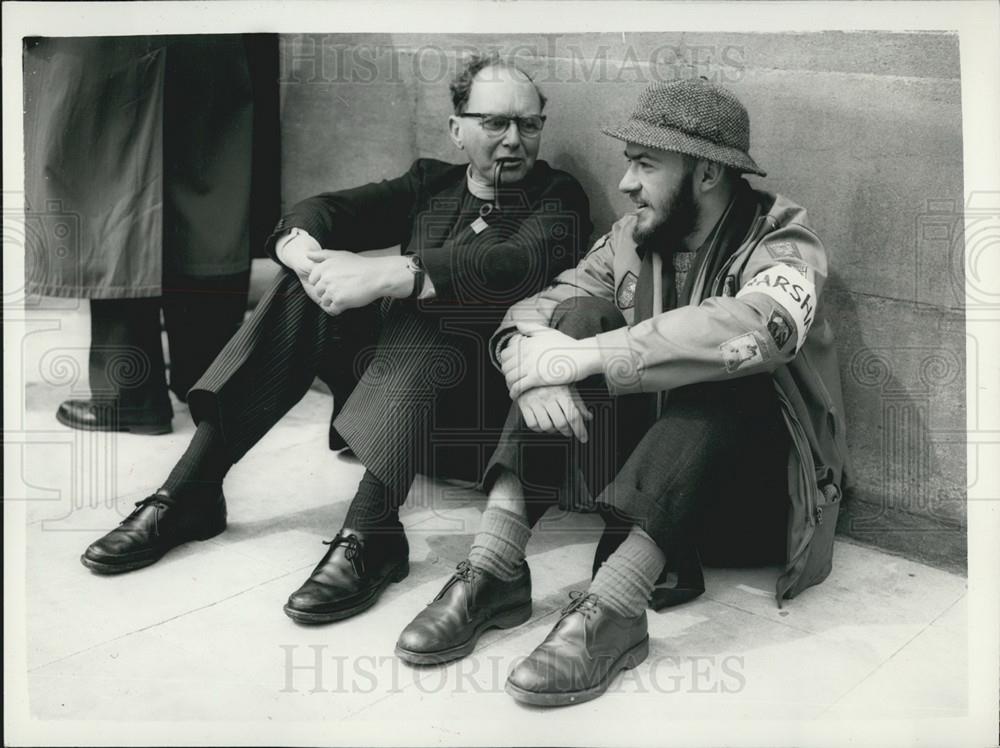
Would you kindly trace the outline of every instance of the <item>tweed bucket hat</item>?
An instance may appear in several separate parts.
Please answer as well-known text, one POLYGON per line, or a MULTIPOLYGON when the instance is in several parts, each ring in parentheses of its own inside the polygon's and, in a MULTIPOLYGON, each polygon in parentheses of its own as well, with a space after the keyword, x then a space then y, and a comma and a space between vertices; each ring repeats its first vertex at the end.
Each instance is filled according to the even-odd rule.
POLYGON ((604 133, 618 139, 657 149, 676 152, 713 161, 741 171, 767 176, 749 155, 749 116, 744 106, 728 89, 701 78, 666 83, 653 83, 643 91, 628 121, 621 126, 602 128, 604 133))

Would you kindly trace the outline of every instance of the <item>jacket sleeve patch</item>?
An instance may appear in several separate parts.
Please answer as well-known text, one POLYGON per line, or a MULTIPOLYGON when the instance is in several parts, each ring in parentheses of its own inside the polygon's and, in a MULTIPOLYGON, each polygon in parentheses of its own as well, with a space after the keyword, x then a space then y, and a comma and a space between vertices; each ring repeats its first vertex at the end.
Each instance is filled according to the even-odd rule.
POLYGON ((729 339, 719 346, 723 361, 727 372, 732 373, 744 368, 750 367, 764 362, 765 358, 764 348, 760 344, 752 331, 729 339))
POLYGON ((779 350, 783 349, 790 340, 794 330, 793 323, 787 313, 781 306, 775 306, 767 323, 767 330, 779 350))
POLYGON ((797 336, 796 352, 801 349, 814 318, 816 300, 815 287, 811 280, 789 264, 779 263, 760 272, 748 281, 737 294, 737 298, 754 293, 761 293, 771 298, 792 320, 797 336))
POLYGON ((769 254, 776 259, 801 259, 801 255, 796 245, 793 241, 785 240, 787 241, 776 241, 764 242, 764 245, 769 254))
POLYGON ((628 309, 633 308, 635 301, 635 291, 637 283, 637 277, 633 272, 628 271, 619 283, 616 294, 616 303, 619 309, 628 309))

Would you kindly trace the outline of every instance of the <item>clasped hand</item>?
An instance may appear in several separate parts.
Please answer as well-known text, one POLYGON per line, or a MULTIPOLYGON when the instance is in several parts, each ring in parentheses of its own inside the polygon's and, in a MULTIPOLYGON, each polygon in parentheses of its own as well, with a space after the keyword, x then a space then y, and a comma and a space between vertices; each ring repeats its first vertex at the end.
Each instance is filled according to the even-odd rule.
POLYGON ((551 328, 535 323, 517 323, 518 332, 501 351, 500 362, 512 400, 516 400, 525 392, 533 388, 552 385, 570 385, 596 372, 594 355, 596 348, 587 341, 579 341, 551 328))
POLYGON ((371 303, 385 294, 384 274, 380 270, 379 259, 364 257, 351 252, 314 248, 306 249, 296 247, 291 249, 286 256, 287 265, 297 274, 307 295, 328 314, 335 316, 348 309, 361 307, 371 303))
POLYGON ((385 295, 385 285, 382 274, 379 270, 379 259, 360 256, 352 252, 322 249, 309 251, 308 258, 316 263, 306 280, 315 288, 321 308, 332 316, 349 309, 363 307, 385 295))
POLYGON ((571 385, 550 385, 533 388, 520 395, 516 401, 527 427, 535 432, 548 433, 558 432, 568 437, 574 437, 585 444, 589 437, 586 423, 594 417, 584 404, 575 387, 571 385))
POLYGON ((582 401, 574 384, 599 370, 600 358, 593 340, 579 341, 544 325, 520 322, 517 334, 510 339, 500 354, 500 360, 512 400, 516 402, 529 429, 539 432, 558 432, 583 442, 588 442, 587 423, 593 416, 582 401))

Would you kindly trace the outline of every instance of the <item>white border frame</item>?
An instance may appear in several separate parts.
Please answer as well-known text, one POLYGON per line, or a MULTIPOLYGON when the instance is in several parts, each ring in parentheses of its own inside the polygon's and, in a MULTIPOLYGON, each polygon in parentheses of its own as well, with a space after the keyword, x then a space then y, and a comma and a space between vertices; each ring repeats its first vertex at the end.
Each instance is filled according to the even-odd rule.
MULTIPOLYGON (((21 37, 32 34, 54 36, 184 33, 261 32, 297 33, 322 31, 325 25, 338 32, 441 33, 501 33, 622 31, 793 32, 837 30, 954 31, 960 36, 965 193, 1000 191, 1000 7, 995 2, 586 2, 420 2, 262 2, 230 0, 217 2, 54 3, 3 3, 4 221, 17 209, 16 199, 23 191, 21 37)), ((523 736, 511 735, 509 724, 482 724, 479 735, 462 734, 460 744, 655 745, 667 740, 678 745, 726 744, 809 745, 995 745, 997 739, 1000 588, 1000 501, 985 494, 998 485, 996 461, 992 475, 969 494, 969 715, 965 720, 761 722, 693 723, 634 721, 628 726, 589 723, 577 713, 554 712, 550 724, 523 736)), ((145 722, 138 731, 125 723, 36 721, 28 713, 25 664, 24 505, 4 502, 5 643, 4 686, 6 744, 133 745, 141 735, 150 743, 199 744, 295 745, 371 743, 389 745, 442 743, 441 733, 427 726, 409 724, 393 735, 381 724, 145 722)), ((967 371, 967 385, 977 387, 978 413, 969 412, 969 423, 1000 432, 1000 321, 970 310, 966 321, 987 338, 978 347, 978 371, 967 371)), ((24 328, 15 320, 4 320, 5 382, 20 383, 19 362, 12 359, 24 328)), ((21 253, 3 252, 5 291, 24 276, 21 253)), ((17 413, 18 389, 5 387, 5 414, 17 413)), ((1000 272, 987 290, 992 295, 1000 294, 1000 272)))

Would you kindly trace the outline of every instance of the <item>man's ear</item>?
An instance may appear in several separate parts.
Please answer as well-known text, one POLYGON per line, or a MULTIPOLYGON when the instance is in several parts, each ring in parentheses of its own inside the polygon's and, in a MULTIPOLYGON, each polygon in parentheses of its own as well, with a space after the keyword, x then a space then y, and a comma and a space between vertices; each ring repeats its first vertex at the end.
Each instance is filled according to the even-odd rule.
POLYGON ((725 178, 725 168, 717 162, 701 159, 696 168, 696 184, 701 192, 708 192, 716 188, 725 178))
POLYGON ((465 148, 461 137, 461 132, 460 119, 453 115, 449 117, 448 124, 450 138, 455 146, 461 150, 465 148))

